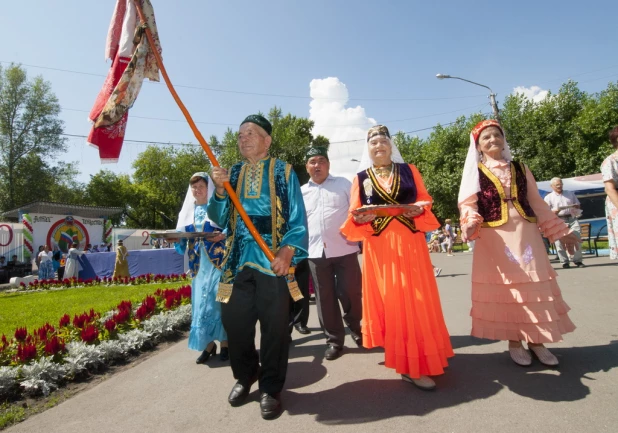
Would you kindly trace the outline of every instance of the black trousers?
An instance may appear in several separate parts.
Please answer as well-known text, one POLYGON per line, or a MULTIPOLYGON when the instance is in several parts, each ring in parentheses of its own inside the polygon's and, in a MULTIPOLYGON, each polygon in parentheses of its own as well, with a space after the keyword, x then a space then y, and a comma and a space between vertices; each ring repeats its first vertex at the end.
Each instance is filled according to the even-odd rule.
POLYGON ((310 296, 309 289, 309 284, 310 272, 308 260, 304 259, 296 266, 295 277, 304 299, 294 302, 290 297, 291 305, 291 324, 294 325, 298 324, 307 327, 309 315, 309 300, 310 296))
POLYGON ((344 256, 327 258, 325 257, 308 259, 315 291, 318 316, 321 325, 327 338, 327 343, 340 348, 344 346, 345 332, 343 321, 347 325, 354 340, 362 338, 361 330, 362 308, 362 276, 357 253, 352 253, 344 256), (343 310, 343 318, 340 311, 343 310))
POLYGON ((290 339, 288 328, 289 322, 290 296, 285 278, 267 275, 246 266, 235 278, 232 295, 228 303, 221 303, 222 322, 227 333, 231 366, 235 379, 244 384, 248 384, 253 376, 258 375, 260 391, 272 394, 280 392, 284 385, 288 363, 288 351, 290 339), (259 320, 261 336, 259 357, 255 346, 256 324, 259 320))

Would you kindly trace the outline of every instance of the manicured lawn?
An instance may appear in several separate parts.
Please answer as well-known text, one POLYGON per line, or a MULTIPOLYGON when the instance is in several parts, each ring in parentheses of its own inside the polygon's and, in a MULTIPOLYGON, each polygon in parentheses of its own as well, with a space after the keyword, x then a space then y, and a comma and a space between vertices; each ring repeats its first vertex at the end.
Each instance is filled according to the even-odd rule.
POLYGON ((38 292, 6 293, 0 293, 0 337, 3 333, 8 337, 12 337, 16 328, 26 326, 29 332, 43 325, 47 322, 54 326, 58 326, 58 321, 65 313, 71 316, 93 309, 97 312, 104 313, 114 308, 123 300, 130 300, 134 303, 140 302, 149 294, 153 293, 160 288, 176 288, 190 283, 186 282, 174 282, 176 283, 149 284, 130 286, 100 286, 38 292))

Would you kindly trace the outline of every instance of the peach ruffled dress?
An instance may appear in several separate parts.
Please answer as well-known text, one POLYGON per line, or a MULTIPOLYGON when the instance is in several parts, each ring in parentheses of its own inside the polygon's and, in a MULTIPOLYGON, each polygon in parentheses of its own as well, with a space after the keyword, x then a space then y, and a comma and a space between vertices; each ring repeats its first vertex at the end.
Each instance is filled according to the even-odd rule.
MULTIPOLYGON (((413 378, 442 374, 448 365, 447 358, 454 356, 448 332, 444 320, 437 286, 425 239, 424 232, 435 230, 439 225, 429 206, 424 206, 424 212, 413 219, 419 231, 413 232, 394 218, 380 235, 374 237, 371 224, 356 224, 350 214, 341 228, 342 233, 351 241, 363 241, 362 271, 362 324, 363 344, 365 348, 385 347, 385 367, 394 368, 398 374, 406 374, 413 378)), ((410 165, 417 190, 417 201, 432 201, 415 166, 410 165)), ((352 184, 350 203, 350 211, 361 207, 358 178, 352 184)))
MULTIPOLYGON (((503 225, 494 228, 486 227, 480 228, 480 224, 483 220, 477 211, 477 198, 475 194, 460 204, 462 232, 466 233, 467 227, 478 223, 479 229, 469 239, 476 240, 473 256, 472 285, 472 327, 471 336, 495 340, 518 340, 534 343, 561 342, 563 334, 574 331, 575 327, 567 314, 570 309, 564 301, 556 279, 557 275, 550 263, 540 232, 552 242, 568 233, 569 227, 554 214, 540 196, 533 176, 526 166, 527 198, 537 218, 537 224, 526 221, 513 206, 512 202, 508 200, 508 221, 503 225)), ((511 180, 510 164, 503 160, 488 159, 484 164, 501 182, 505 192, 509 197, 511 180)))

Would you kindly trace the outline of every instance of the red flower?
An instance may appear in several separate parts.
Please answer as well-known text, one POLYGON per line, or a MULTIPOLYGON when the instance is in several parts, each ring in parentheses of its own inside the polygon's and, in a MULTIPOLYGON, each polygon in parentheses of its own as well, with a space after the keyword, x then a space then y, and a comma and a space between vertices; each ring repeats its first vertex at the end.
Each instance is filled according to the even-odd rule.
POLYGON ((191 287, 189 284, 178 289, 178 291, 181 295, 183 298, 187 298, 190 299, 191 297, 191 287))
POLYGON ((132 305, 131 301, 125 300, 127 301, 122 301, 117 307, 118 310, 126 310, 131 311, 132 309, 132 305))
POLYGON ((70 317, 68 314, 64 314, 66 315, 62 316, 59 322, 59 327, 61 327, 61 328, 69 325, 70 323, 70 317))
POLYGON ((48 335, 56 333, 55 332, 55 328, 48 323, 47 322, 44 326, 38 329, 35 329, 34 333, 36 337, 37 337, 39 341, 43 342, 47 341, 48 337, 48 335))
POLYGON ((98 330, 95 326, 91 325, 87 325, 81 332, 81 337, 84 342, 89 343, 93 343, 98 337, 98 330))
POLYGON ((50 340, 46 342, 44 350, 46 355, 52 356, 65 350, 65 343, 63 339, 61 339, 54 335, 50 340))
POLYGON ((33 343, 25 344, 19 344, 17 348, 16 360, 19 362, 25 363, 37 357, 37 352, 36 347, 33 343))
POLYGON ((121 324, 126 322, 130 319, 131 311, 130 309, 120 309, 117 313, 113 315, 113 319, 116 323, 117 324, 121 324))
POLYGON ((106 321, 104 325, 105 329, 110 333, 114 331, 116 327, 116 320, 115 322, 114 318, 111 318, 106 321))
POLYGON ((14 335, 16 340, 18 341, 22 341, 22 342, 26 340, 28 334, 26 326, 22 328, 17 328, 14 335))
POLYGON ((88 320, 89 318, 87 314, 88 313, 84 313, 80 315, 75 315, 73 321, 73 326, 77 328, 84 328, 84 326, 88 320))

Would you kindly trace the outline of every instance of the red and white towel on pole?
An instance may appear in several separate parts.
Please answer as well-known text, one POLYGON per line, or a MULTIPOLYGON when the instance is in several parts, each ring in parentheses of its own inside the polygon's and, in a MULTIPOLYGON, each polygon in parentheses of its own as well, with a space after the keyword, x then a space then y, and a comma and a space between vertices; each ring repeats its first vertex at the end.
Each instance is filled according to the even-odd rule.
POLYGON ((108 33, 105 52, 105 58, 113 61, 107 77, 90 113, 89 118, 93 125, 87 140, 89 144, 98 148, 101 162, 106 163, 117 162, 121 151, 127 125, 128 111, 135 102, 145 78, 159 82, 159 70, 145 34, 144 28, 139 25, 139 19, 134 1, 140 1, 159 54, 161 49, 151 0, 117 0, 108 33))

